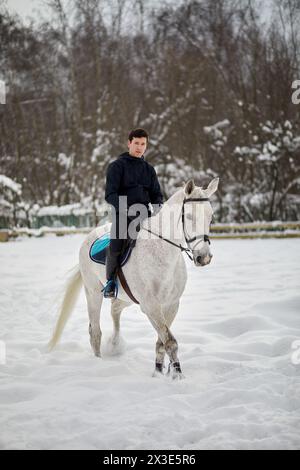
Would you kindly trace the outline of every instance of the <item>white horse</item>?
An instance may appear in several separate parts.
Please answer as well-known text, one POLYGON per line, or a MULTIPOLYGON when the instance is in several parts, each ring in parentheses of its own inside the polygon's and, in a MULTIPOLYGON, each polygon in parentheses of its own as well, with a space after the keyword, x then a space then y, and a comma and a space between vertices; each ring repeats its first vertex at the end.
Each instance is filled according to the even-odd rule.
MULTIPOLYGON (((219 179, 215 177, 205 189, 195 186, 194 181, 190 180, 167 201, 157 215, 143 221, 135 246, 129 259, 122 269, 133 296, 138 300, 141 310, 149 319, 158 334, 156 345, 155 375, 163 372, 165 353, 170 359, 169 371, 174 379, 182 376, 181 368, 177 353, 178 349, 177 342, 170 330, 171 325, 178 311, 180 299, 184 291, 187 279, 187 273, 182 251, 191 252, 191 258, 196 266, 208 265, 212 257, 209 246, 209 230, 213 211, 209 199, 212 194, 217 190, 219 179)), ((100 323, 100 314, 103 297, 101 290, 106 281, 105 266, 92 261, 89 256, 89 251, 94 241, 109 230, 109 225, 98 227, 89 233, 80 250, 79 263, 67 286, 54 333, 49 345, 50 349, 55 346, 72 311, 83 283, 86 295, 89 318, 89 328, 90 342, 95 355, 100 357, 101 334, 100 323)), ((117 298, 111 300, 111 312, 114 328, 112 343, 118 344, 120 336, 120 316, 123 309, 134 303, 120 285, 117 298)))

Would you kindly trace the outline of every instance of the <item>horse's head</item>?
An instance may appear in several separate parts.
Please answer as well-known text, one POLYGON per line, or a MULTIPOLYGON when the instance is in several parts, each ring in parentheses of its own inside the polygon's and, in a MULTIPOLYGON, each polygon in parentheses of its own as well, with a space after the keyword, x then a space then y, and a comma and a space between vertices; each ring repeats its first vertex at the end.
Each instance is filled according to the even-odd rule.
POLYGON ((190 180, 184 185, 184 197, 182 209, 182 220, 184 237, 193 255, 193 259, 196 266, 204 266, 210 263, 212 256, 210 249, 209 231, 213 213, 212 207, 209 199, 211 196, 218 188, 219 178, 214 178, 205 189, 195 186, 194 181, 190 180))

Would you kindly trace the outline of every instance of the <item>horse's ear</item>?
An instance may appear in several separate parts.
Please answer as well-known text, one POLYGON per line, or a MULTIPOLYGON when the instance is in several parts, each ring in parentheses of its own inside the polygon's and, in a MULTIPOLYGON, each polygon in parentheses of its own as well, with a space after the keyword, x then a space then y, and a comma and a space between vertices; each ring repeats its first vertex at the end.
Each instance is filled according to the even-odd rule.
POLYGON ((195 184, 193 179, 191 179, 185 184, 184 189, 184 193, 185 191, 186 196, 190 196, 193 191, 195 188, 195 184))
POLYGON ((210 182, 208 186, 204 191, 205 195, 208 197, 209 197, 217 191, 218 186, 219 182, 219 177, 215 178, 210 182))

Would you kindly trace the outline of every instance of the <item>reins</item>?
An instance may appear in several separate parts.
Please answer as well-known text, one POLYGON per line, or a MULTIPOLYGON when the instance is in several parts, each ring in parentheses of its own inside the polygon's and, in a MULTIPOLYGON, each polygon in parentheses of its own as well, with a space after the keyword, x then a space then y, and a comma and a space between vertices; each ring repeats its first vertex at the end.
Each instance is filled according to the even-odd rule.
POLYGON ((165 241, 170 244, 178 248, 182 251, 186 253, 189 258, 193 261, 193 257, 191 256, 189 252, 193 252, 190 246, 190 242, 191 243, 197 239, 203 240, 205 242, 211 243, 208 235, 206 234, 202 235, 198 235, 194 237, 189 239, 186 237, 185 228, 185 218, 184 205, 189 202, 204 202, 209 201, 209 198, 190 198, 188 199, 184 199, 182 206, 181 215, 183 230, 183 232, 188 248, 186 248, 180 244, 177 244, 159 234, 157 234, 148 229, 144 227, 142 227, 143 229, 165 241))

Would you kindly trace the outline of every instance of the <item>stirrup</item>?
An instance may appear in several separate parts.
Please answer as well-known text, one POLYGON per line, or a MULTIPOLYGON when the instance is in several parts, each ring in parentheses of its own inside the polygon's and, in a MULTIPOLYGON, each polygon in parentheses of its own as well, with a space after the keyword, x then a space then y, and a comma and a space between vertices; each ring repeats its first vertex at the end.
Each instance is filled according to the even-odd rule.
POLYGON ((106 285, 102 288, 101 292, 103 292, 103 296, 106 298, 116 298, 118 294, 118 284, 117 280, 111 279, 107 281, 106 285), (114 289, 109 290, 112 284, 113 285, 114 289))

